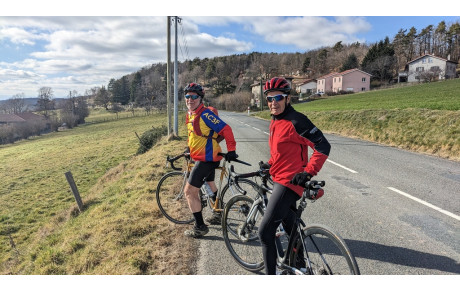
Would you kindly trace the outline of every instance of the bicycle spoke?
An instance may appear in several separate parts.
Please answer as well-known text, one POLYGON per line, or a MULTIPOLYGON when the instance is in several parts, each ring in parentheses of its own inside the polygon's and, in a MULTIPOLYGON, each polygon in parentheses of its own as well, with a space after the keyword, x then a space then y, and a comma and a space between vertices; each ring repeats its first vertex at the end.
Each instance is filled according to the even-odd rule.
POLYGON ((317 275, 341 275, 360 274, 355 260, 345 243, 341 238, 325 227, 319 226, 310 226, 305 229, 305 233, 304 244, 302 245, 299 240, 296 248, 297 252, 294 255, 292 262, 296 268, 303 270, 308 274, 317 275), (303 266, 301 266, 301 260, 304 260, 303 266))
POLYGON ((157 192, 156 196, 158 205, 161 211, 165 216, 167 218, 174 223, 183 224, 189 223, 193 221, 193 217, 188 207, 188 204, 184 194, 183 189, 185 182, 185 178, 183 172, 172 172, 165 175, 160 181, 157 188, 157 192))
POLYGON ((245 268, 252 271, 260 270, 263 266, 263 261, 260 241, 258 237, 258 231, 262 215, 253 216, 260 218, 258 220, 248 219, 253 200, 246 196, 240 195, 231 199, 228 203, 224 216, 223 230, 225 243, 230 252, 237 262, 245 268))

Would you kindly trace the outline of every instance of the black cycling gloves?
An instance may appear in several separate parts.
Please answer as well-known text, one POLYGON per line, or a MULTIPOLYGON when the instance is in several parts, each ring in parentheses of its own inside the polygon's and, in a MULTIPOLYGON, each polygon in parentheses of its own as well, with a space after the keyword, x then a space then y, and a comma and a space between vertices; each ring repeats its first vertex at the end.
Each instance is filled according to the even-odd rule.
POLYGON ((235 161, 238 157, 238 156, 235 151, 229 151, 225 156, 226 161, 235 161))
POLYGON ((306 184, 312 177, 312 175, 306 172, 301 172, 303 173, 298 173, 294 175, 294 176, 290 182, 295 185, 299 185, 303 187, 305 186, 305 182, 306 184))

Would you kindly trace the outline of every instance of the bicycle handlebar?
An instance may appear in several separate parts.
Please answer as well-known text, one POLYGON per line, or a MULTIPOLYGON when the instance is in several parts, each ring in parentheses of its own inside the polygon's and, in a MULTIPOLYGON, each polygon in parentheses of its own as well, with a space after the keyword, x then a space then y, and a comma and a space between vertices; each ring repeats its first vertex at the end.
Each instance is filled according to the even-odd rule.
POLYGON ((188 153, 183 153, 175 157, 171 158, 168 155, 167 158, 167 163, 169 162, 171 166, 172 169, 179 171, 183 169, 179 168, 178 168, 174 166, 174 162, 179 159, 183 157, 187 159, 190 159, 190 154, 188 153))
MULTIPOLYGON (((179 168, 178 168, 174 166, 174 162, 179 159, 183 157, 184 157, 189 160, 190 158, 191 160, 190 153, 183 153, 179 155, 172 158, 171 159, 168 155, 166 159, 168 164, 169 162, 172 168, 175 170, 179 171, 183 169, 179 168)), ((248 163, 238 159, 234 159, 236 160, 231 160, 248 166, 252 166, 252 165, 248 163)), ((228 153, 218 153, 218 155, 224 157, 226 160, 227 154, 228 153)))
POLYGON ((321 187, 325 187, 325 181, 321 181, 311 180, 305 183, 305 188, 303 192, 303 197, 304 197, 310 200, 316 200, 323 196, 324 195, 324 191, 321 187))
MULTIPOLYGON (((235 160, 228 161, 230 162, 234 161, 248 166, 252 166, 252 165, 248 163, 238 159, 233 159, 235 160)), ((229 153, 218 153, 218 155, 224 157, 224 160, 225 158, 228 162, 227 158, 227 154, 229 153)), ((238 155, 237 156, 238 158, 238 155)))

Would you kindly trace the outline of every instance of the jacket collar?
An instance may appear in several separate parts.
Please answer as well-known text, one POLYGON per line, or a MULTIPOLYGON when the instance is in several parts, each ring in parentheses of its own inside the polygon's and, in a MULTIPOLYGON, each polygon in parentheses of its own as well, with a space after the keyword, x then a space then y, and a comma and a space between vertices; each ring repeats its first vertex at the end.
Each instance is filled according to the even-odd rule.
POLYGON ((202 103, 193 111, 189 111, 189 114, 195 114, 199 112, 204 106, 204 104, 202 103))
POLYGON ((294 109, 291 105, 291 103, 288 103, 285 108, 285 110, 281 113, 277 115, 272 115, 272 119, 274 120, 278 120, 282 119, 290 112, 294 110, 294 109))

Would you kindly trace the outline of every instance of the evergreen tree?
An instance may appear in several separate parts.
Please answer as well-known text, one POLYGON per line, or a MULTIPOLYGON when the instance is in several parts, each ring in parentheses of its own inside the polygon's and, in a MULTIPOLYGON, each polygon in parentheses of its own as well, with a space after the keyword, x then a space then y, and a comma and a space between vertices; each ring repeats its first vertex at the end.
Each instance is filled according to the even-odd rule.
POLYGON ((340 70, 343 71, 345 71, 351 69, 358 68, 359 64, 358 60, 355 54, 353 53, 349 55, 343 64, 340 70))
POLYGON ((308 69, 310 65, 311 61, 311 57, 305 57, 304 61, 302 65, 302 72, 305 72, 303 73, 307 72, 308 69))

